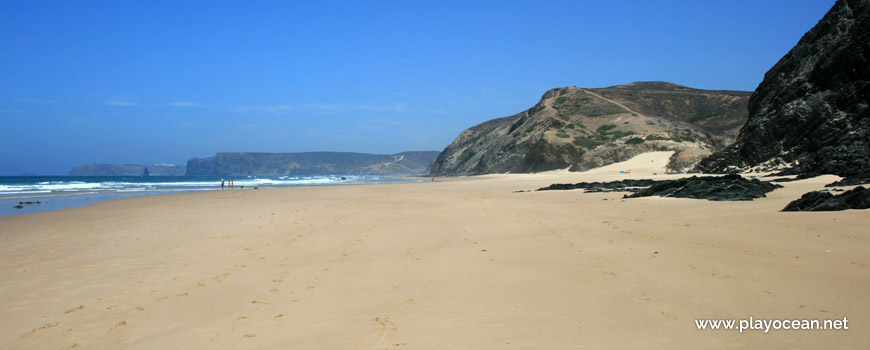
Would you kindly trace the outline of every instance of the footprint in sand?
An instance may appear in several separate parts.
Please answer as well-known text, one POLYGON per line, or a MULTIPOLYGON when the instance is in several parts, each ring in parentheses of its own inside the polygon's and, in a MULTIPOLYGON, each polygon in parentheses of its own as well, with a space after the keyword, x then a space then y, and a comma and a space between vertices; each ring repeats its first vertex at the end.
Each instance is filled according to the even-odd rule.
POLYGON ((106 332, 112 332, 116 330, 117 328, 122 327, 127 325, 127 321, 123 320, 117 323, 106 332))
POLYGON ((59 326, 60 323, 48 323, 40 327, 32 329, 31 331, 23 335, 22 336, 22 337, 30 335, 41 331, 46 329, 53 328, 59 326))
POLYGON ((389 318, 387 317, 377 317, 372 320, 376 322, 376 323, 380 325, 383 332, 382 337, 385 336, 387 331, 390 330, 398 330, 396 323, 389 318))
POLYGON ((84 309, 87 306, 83 305, 81 305, 79 306, 69 310, 65 311, 65 314, 71 313, 76 311, 84 309))

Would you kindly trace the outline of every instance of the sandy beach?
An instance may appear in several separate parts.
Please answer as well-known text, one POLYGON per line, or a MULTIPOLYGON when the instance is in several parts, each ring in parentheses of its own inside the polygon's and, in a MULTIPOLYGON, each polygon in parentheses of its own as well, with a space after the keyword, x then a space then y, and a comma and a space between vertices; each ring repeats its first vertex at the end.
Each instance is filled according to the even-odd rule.
POLYGON ((866 211, 779 213, 788 202, 839 178, 832 175, 787 183, 764 198, 749 202, 714 202, 703 200, 663 198, 622 199, 622 193, 585 193, 578 191, 521 192, 557 183, 684 176, 663 174, 669 153, 657 152, 584 173, 557 172, 440 179, 436 182, 201 192, 122 199, 77 208, 0 218, 0 347, 11 349, 404 349, 747 348, 784 349, 803 348, 870 349, 870 214, 866 211), (848 319, 849 330, 698 330, 696 319, 848 319))

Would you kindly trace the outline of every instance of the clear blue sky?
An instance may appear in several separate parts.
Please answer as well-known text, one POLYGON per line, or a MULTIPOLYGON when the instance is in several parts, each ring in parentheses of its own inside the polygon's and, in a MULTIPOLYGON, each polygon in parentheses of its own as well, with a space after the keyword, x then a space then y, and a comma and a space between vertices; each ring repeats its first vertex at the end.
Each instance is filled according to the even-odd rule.
POLYGON ((91 163, 182 163, 193 157, 207 157, 221 151, 289 152, 330 151, 389 153, 412 150, 443 150, 463 129, 490 119, 515 114, 533 106, 547 89, 564 86, 603 87, 638 81, 667 81, 702 89, 754 90, 766 71, 793 46, 833 6, 834 0, 748 1, 346 1, 199 1, 40 1, 0 0, 0 175, 37 174, 65 174, 75 165, 91 163))

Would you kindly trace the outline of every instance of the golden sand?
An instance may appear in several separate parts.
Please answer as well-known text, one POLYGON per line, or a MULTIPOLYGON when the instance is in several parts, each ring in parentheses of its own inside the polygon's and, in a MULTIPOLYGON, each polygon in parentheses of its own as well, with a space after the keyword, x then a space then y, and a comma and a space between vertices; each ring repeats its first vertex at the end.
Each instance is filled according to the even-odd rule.
POLYGON ((622 193, 587 193, 580 191, 515 192, 561 183, 639 178, 662 178, 668 153, 654 153, 585 173, 556 172, 443 179, 423 183, 222 191, 141 197, 97 203, 86 207, 0 218, 0 347, 12 349, 250 349, 434 349, 717 348, 870 348, 870 211, 779 213, 788 202, 837 179, 831 176, 792 182, 764 198, 747 203, 665 198, 621 199, 622 193), (849 319, 850 330, 698 331, 695 319, 744 319, 751 316, 757 319, 849 319))

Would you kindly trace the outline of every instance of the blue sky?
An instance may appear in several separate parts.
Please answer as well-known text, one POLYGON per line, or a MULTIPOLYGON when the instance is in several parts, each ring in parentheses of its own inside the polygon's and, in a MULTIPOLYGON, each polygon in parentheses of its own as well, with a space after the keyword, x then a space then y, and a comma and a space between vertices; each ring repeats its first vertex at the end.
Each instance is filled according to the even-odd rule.
POLYGON ((638 81, 667 81, 702 89, 754 90, 767 70, 822 18, 835 1, 347 1, 202 1, 0 1, 0 175, 37 174, 65 174, 75 165, 91 163, 182 163, 193 157, 207 157, 221 151, 284 152, 327 151, 390 153, 412 150, 442 150, 464 129, 490 119, 515 114, 533 106, 547 89, 564 86, 603 87, 638 81))

